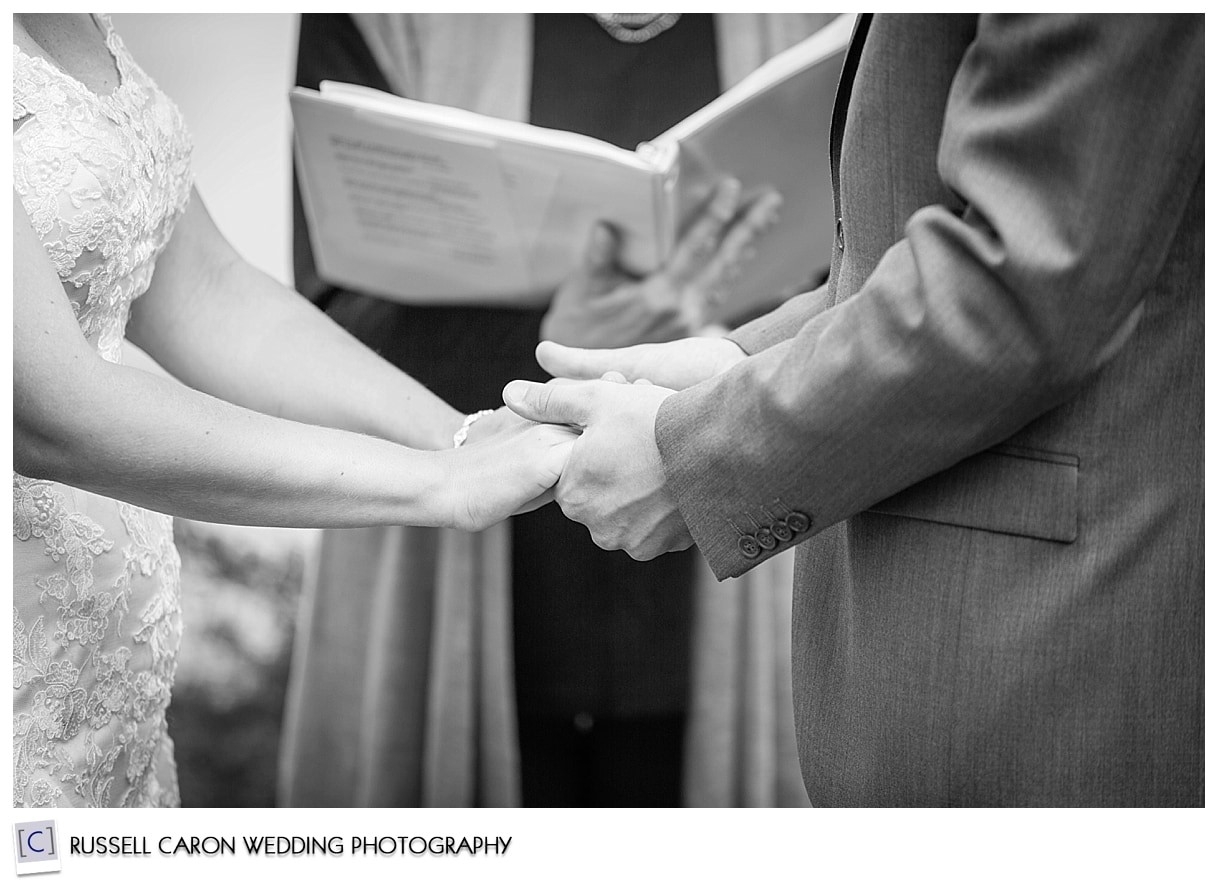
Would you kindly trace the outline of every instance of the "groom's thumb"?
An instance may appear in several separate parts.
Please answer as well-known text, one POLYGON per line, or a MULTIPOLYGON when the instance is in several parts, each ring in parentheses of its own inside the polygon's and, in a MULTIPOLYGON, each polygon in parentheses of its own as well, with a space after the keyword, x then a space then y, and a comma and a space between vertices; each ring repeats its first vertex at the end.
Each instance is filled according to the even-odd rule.
POLYGON ((540 422, 571 425, 583 427, 587 425, 592 406, 593 383, 573 383, 565 384, 555 383, 543 384, 525 381, 513 381, 505 387, 503 395, 504 402, 510 409, 523 418, 540 422))
POLYGON ((632 365, 628 349, 589 349, 568 347, 549 340, 542 340, 535 349, 535 356, 539 365, 554 377, 574 379, 597 379, 609 370, 616 370, 628 376, 632 365))

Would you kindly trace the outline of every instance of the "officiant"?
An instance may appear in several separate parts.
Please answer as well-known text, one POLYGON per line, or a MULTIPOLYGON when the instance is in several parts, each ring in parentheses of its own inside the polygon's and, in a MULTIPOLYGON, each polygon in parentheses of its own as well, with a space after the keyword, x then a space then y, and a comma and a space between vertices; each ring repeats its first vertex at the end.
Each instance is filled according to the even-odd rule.
MULTIPOLYGON (((325 535, 297 639, 281 766, 281 802, 290 805, 554 805, 799 804, 803 799, 789 726, 789 573, 758 571, 752 590, 717 586, 691 552, 644 563, 596 548, 586 531, 551 505, 476 537, 408 527, 334 532, 325 535), (764 760, 740 769, 732 732, 749 732, 764 760), (760 702, 740 693, 745 678, 767 694, 760 702)), ((833 15, 695 15, 691 14, 499 15, 338 14, 301 16, 296 83, 316 89, 322 79, 356 83, 405 96, 581 133, 631 149, 699 109, 766 59, 820 29, 833 15)), ((650 277, 634 278, 618 268, 615 231, 595 227, 582 262, 543 309, 403 305, 330 285, 316 275, 298 189, 294 213, 296 286, 356 336, 449 401, 470 413, 495 405, 507 380, 543 379, 532 354, 539 338, 592 348, 661 341, 703 332, 700 305, 747 254, 743 245, 772 219, 769 206, 743 205, 738 184, 723 183, 678 247, 678 258, 650 277)))

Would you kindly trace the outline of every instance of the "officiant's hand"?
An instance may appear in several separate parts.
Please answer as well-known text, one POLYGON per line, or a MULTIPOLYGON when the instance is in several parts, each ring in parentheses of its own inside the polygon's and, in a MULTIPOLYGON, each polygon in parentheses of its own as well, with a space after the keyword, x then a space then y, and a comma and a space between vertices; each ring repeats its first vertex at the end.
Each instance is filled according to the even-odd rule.
POLYGON ((601 222, 593 227, 581 264, 557 291, 541 327, 541 338, 573 346, 601 348, 669 340, 694 334, 704 325, 707 307, 719 301, 744 262, 751 259, 756 239, 776 221, 781 197, 771 189, 742 205, 740 182, 729 178, 718 185, 700 215, 691 223, 664 267, 644 278, 625 272, 618 263, 619 237, 610 226, 601 222))
POLYGON ((681 390, 726 371, 747 356, 733 341, 719 337, 691 337, 662 344, 643 344, 617 349, 578 349, 543 340, 538 346, 535 354, 539 364, 554 377, 573 379, 595 379, 610 371, 619 373, 628 381, 648 380, 656 385, 675 390, 681 390))
POLYGON ((574 383, 553 382, 545 384, 514 380, 504 389, 504 401, 525 419, 569 425, 584 430, 571 448, 570 457, 555 490, 555 497, 568 517, 587 526, 594 542, 603 549, 624 549, 636 560, 648 560, 670 551, 691 547, 692 539, 672 492, 667 487, 663 465, 654 437, 655 417, 662 401, 674 391, 657 386, 597 380, 574 383))

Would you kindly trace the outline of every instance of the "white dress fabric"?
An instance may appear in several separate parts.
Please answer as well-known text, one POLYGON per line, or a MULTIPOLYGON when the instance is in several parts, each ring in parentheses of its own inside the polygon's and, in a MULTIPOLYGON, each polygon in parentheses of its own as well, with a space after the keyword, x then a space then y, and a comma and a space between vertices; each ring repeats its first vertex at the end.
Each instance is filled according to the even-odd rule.
MULTIPOLYGON (((170 517, 60 484, 14 474, 14 805, 19 806, 176 806, 178 789, 166 717, 180 639, 179 566, 170 517)), ((134 63, 104 15, 95 19, 119 73, 119 84, 109 95, 98 95, 47 60, 14 48, 14 187, 59 276, 83 334, 105 360, 118 363, 131 302, 147 290, 158 256, 191 195, 190 139, 177 108, 134 63)))

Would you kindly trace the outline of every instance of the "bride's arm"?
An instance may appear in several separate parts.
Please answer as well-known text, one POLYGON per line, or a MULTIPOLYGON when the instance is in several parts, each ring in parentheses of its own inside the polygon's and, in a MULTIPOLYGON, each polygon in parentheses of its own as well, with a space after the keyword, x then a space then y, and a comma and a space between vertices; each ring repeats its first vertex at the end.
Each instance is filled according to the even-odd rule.
POLYGON ((439 452, 422 452, 351 432, 316 427, 247 410, 150 373, 105 362, 83 337, 58 279, 16 196, 14 202, 14 453, 16 470, 27 476, 55 480, 176 515, 236 523, 294 526, 353 526, 383 523, 408 523, 477 529, 501 518, 545 491, 559 475, 570 435, 523 423, 489 443, 439 452))
POLYGON ((243 260, 216 228, 196 191, 166 250, 159 256, 151 288, 134 304, 127 336, 174 376, 198 390, 266 414, 373 435, 423 449, 448 448, 463 416, 425 388, 372 352, 295 292, 287 289, 243 260))

